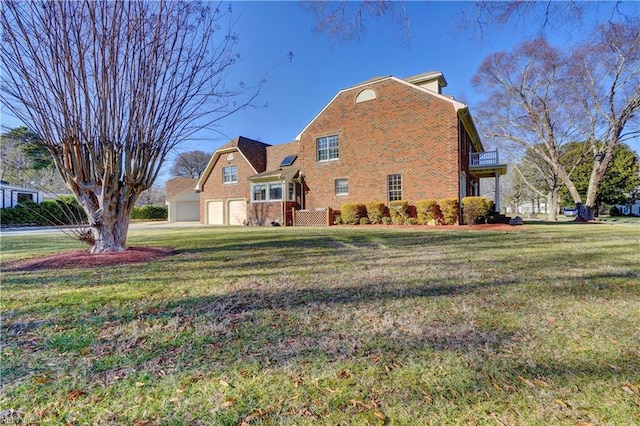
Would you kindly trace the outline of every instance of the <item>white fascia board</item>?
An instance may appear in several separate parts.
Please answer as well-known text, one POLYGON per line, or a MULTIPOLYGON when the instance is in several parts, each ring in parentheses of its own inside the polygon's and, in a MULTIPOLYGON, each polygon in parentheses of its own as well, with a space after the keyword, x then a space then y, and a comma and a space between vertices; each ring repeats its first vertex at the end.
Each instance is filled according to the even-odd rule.
POLYGON ((208 178, 218 158, 223 154, 234 152, 239 152, 242 157, 246 161, 256 174, 258 173, 251 162, 247 159, 243 152, 236 146, 216 150, 212 155, 203 173, 198 181, 196 187, 193 189, 197 192, 200 192, 205 182, 208 178))

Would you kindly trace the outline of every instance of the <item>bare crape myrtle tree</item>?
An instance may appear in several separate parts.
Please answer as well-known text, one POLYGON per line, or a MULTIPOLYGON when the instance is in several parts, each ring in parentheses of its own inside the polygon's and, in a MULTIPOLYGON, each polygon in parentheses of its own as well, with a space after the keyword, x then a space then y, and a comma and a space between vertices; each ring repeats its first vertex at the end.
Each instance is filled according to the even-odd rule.
POLYGON ((94 254, 125 250, 130 214, 140 194, 151 187, 170 151, 195 132, 239 110, 254 100, 262 82, 250 87, 239 84, 233 87, 226 86, 231 68, 239 59, 230 8, 221 8, 209 3, 93 0, 92 1, 2 2, 0 20, 3 36, 0 52, 4 72, 1 77, 1 99, 3 106, 41 137, 64 181, 88 215, 90 230, 86 235, 94 254))

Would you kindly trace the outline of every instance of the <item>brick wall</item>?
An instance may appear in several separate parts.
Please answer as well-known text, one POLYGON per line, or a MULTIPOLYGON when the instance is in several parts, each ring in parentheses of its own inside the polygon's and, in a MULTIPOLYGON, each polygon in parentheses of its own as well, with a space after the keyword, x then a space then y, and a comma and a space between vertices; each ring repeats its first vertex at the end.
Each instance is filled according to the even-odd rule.
POLYGON ((458 119, 455 109, 448 101, 413 88, 394 80, 387 79, 341 92, 305 130, 300 139, 300 163, 308 190, 305 196, 305 208, 329 207, 339 209, 343 203, 354 202, 387 201, 387 174, 402 174, 403 198, 413 204, 419 199, 453 197, 458 197, 459 192, 458 119), (339 135, 339 159, 334 161, 316 162, 316 138, 334 134, 339 135), (349 184, 349 194, 345 196, 335 196, 334 180, 345 177, 349 184), (355 104, 356 95, 366 88, 374 89, 376 99, 355 104))
POLYGON ((296 203, 287 201, 284 202, 278 201, 268 202, 248 203, 248 223, 253 226, 270 226, 274 222, 278 223, 281 226, 288 226, 292 225, 292 218, 291 209, 296 207, 296 203))
POLYGON ((257 173, 253 168, 236 149, 233 153, 233 159, 227 159, 229 153, 223 153, 219 155, 214 165, 208 178, 201 189, 200 196, 200 219, 201 223, 206 223, 206 200, 232 199, 243 198, 250 201, 250 185, 246 178, 257 173), (222 172, 222 168, 228 166, 236 165, 238 169, 238 183, 233 183, 223 184, 222 172))

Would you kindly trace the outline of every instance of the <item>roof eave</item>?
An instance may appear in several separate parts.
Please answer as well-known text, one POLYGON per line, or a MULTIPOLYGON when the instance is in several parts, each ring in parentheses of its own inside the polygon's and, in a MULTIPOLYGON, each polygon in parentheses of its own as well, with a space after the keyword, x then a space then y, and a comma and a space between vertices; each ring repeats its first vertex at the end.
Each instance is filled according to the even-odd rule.
POLYGON ((480 137, 474 122, 467 106, 463 106, 465 107, 457 109, 457 113, 460 120, 468 134, 477 152, 483 152, 484 150, 480 137))
POLYGON ((254 166, 246 157, 238 145, 219 149, 214 152, 205 169, 197 183, 195 188, 194 188, 197 193, 201 192, 204 184, 208 178, 218 158, 223 154, 233 152, 239 152, 252 169, 257 173, 257 171, 254 166))

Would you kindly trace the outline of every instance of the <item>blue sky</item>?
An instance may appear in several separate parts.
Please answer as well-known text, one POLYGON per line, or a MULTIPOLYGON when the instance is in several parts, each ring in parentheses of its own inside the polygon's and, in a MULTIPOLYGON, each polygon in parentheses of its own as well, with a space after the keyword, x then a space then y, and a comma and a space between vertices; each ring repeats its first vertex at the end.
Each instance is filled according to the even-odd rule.
MULTIPOLYGON (((215 129, 202 130, 180 147, 180 151, 200 150, 211 152, 236 136, 241 135, 275 145, 291 141, 335 95, 340 90, 376 76, 394 75, 402 78, 429 71, 442 71, 449 85, 442 92, 470 105, 472 111, 482 96, 471 86, 471 79, 485 57, 492 52, 510 49, 519 42, 536 34, 538 26, 528 26, 525 20, 502 29, 488 28, 481 39, 469 31, 460 33, 462 14, 474 15, 473 2, 443 2, 409 1, 404 3, 410 19, 409 44, 403 43, 402 30, 393 25, 379 21, 367 22, 367 31, 359 41, 346 43, 330 40, 326 35, 313 33, 314 17, 296 1, 233 2, 232 6, 237 22, 235 29, 241 39, 237 50, 243 59, 235 67, 231 84, 243 81, 249 85, 266 78, 266 82, 254 106, 243 110, 219 123, 215 129), (292 62, 287 57, 289 52, 294 53, 292 62)), ((586 16, 584 28, 573 27, 572 31, 548 29, 547 35, 553 44, 560 45, 579 38, 586 29, 593 28, 594 16, 586 16)), ((3 117, 3 126, 15 127, 9 117, 3 117)), ((602 13, 610 13, 611 6, 593 10, 602 13)), ((491 141, 484 141, 486 147, 491 148, 491 141)), ((640 146, 633 147, 640 153, 640 146)))
MULTIPOLYGON (((391 75, 403 78, 429 71, 442 71, 449 85, 442 91, 469 105, 473 111, 481 96, 472 86, 471 79, 485 57, 492 52, 510 49, 522 40, 537 35, 539 25, 528 26, 525 20, 501 29, 489 28, 481 38, 469 31, 461 32, 461 15, 474 15, 473 2, 405 2, 410 21, 409 44, 403 43, 401 29, 391 24, 374 21, 367 22, 367 31, 359 41, 348 43, 331 40, 326 35, 313 32, 314 17, 301 6, 300 2, 270 2, 232 2, 234 13, 238 18, 237 31, 240 37, 239 52, 244 59, 239 65, 234 76, 250 84, 264 78, 266 82, 256 102, 256 107, 241 111, 219 124, 216 131, 204 130, 196 138, 182 146, 182 150, 198 149, 211 152, 235 136, 241 135, 272 144, 284 143, 292 140, 334 96, 340 90, 376 76, 391 75), (287 61, 287 52, 293 52, 293 61, 287 61)), ((588 29, 593 29, 596 16, 585 16, 584 27, 573 27, 571 31, 549 28, 546 35, 556 46, 576 40, 588 29)), ((611 13, 610 3, 602 9, 593 9, 593 13, 611 13)), ((491 141, 484 141, 486 147, 491 148, 491 141)))
POLYGON ((314 18, 297 2, 233 2, 233 10, 240 18, 236 29, 240 36, 239 51, 243 58, 237 69, 237 76, 249 85, 265 77, 266 81, 254 108, 245 109, 221 123, 215 131, 201 131, 197 139, 188 143, 183 148, 211 151, 238 134, 272 144, 277 144, 291 141, 333 97, 340 90, 376 76, 393 75, 399 77, 407 77, 429 71, 443 71, 448 84, 443 92, 471 105, 478 98, 471 85, 471 78, 486 55, 491 52, 509 48, 519 37, 512 29, 494 33, 482 42, 469 40, 469 34, 456 34, 458 15, 472 4, 459 2, 411 2, 406 4, 410 18, 411 32, 409 46, 402 42, 401 29, 379 22, 370 22, 366 32, 359 42, 342 43, 313 32, 314 18), (287 52, 293 52, 293 61, 287 61, 287 52))

